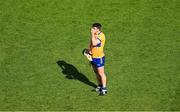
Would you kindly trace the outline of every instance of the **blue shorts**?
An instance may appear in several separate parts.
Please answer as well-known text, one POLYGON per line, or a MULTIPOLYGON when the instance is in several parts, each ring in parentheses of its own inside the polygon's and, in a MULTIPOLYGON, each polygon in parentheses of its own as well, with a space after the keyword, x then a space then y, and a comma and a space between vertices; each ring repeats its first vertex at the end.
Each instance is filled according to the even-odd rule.
POLYGON ((101 67, 105 65, 105 56, 101 58, 92 58, 92 60, 91 64, 98 68, 99 67, 101 67))

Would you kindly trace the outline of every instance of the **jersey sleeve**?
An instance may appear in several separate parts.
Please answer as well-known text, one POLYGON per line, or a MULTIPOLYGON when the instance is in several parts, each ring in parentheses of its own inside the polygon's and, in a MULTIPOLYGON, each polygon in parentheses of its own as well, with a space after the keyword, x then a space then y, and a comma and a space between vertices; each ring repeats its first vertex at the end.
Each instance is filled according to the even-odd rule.
POLYGON ((103 34, 101 34, 98 38, 101 42, 104 41, 105 41, 105 35, 103 34))

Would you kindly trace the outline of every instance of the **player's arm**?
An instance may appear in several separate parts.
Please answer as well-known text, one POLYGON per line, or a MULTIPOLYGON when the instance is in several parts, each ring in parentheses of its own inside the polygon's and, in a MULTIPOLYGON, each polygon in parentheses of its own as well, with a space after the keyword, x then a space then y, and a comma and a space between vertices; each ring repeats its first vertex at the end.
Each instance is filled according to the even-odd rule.
POLYGON ((92 46, 95 46, 99 44, 100 42, 100 41, 95 34, 93 29, 91 29, 92 39, 91 37, 91 42, 92 46))
POLYGON ((92 41, 90 39, 88 50, 91 50, 93 46, 92 45, 92 41))
POLYGON ((90 38, 90 41, 88 49, 89 54, 93 54, 92 53, 91 51, 93 46, 92 47, 92 42, 90 38))

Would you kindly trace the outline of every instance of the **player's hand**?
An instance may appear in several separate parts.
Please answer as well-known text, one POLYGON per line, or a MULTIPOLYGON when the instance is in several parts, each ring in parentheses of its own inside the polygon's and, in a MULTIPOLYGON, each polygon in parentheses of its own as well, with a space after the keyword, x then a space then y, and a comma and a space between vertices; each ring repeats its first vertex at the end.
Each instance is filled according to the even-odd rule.
POLYGON ((91 34, 94 35, 95 35, 95 31, 92 27, 91 29, 91 34))
POLYGON ((92 38, 97 38, 97 36, 96 32, 92 27, 91 30, 92 38))
POLYGON ((92 51, 89 49, 88 48, 88 52, 91 56, 92 55, 92 51))

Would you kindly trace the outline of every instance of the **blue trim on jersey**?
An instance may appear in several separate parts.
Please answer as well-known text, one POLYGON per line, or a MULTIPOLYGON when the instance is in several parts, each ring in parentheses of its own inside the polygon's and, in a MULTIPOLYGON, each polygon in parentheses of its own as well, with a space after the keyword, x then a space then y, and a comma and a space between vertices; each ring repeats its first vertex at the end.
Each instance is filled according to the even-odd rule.
POLYGON ((95 46, 97 47, 101 47, 101 43, 100 43, 95 46))
POLYGON ((97 47, 101 47, 101 40, 98 38, 97 38, 100 42, 100 43, 95 46, 97 47))

